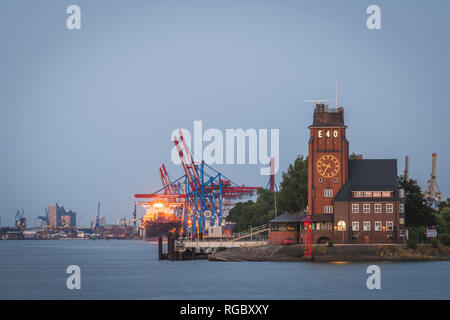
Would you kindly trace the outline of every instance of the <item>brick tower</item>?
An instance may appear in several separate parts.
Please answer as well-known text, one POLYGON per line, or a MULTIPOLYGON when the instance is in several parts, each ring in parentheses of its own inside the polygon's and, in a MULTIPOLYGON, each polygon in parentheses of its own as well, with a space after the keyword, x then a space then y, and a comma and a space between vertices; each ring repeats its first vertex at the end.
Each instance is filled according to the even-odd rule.
POLYGON ((348 179, 348 168, 349 146, 346 136, 346 127, 344 123, 344 110, 342 107, 338 108, 329 109, 327 105, 321 104, 316 104, 313 117, 313 123, 309 126, 310 132, 308 160, 308 214, 313 215, 326 213, 333 214, 333 199, 348 179))

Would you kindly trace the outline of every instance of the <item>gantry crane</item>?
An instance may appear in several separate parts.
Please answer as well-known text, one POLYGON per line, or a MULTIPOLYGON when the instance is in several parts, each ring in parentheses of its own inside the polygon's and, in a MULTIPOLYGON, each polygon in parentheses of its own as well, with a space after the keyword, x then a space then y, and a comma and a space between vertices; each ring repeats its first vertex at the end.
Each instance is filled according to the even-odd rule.
POLYGON ((26 219, 24 216, 24 210, 23 208, 21 212, 20 208, 16 213, 15 218, 15 225, 17 229, 21 230, 25 230, 26 228, 26 219))
POLYGON ((171 182, 165 169, 164 164, 160 169, 160 177, 163 184, 163 188, 152 194, 135 194, 135 198, 142 198, 149 199, 146 201, 136 203, 148 207, 162 206, 169 207, 173 212, 174 219, 181 219, 184 234, 199 235, 204 234, 206 227, 206 223, 210 226, 222 226, 223 215, 234 200, 251 196, 260 188, 252 187, 240 186, 224 176, 203 161, 199 163, 194 163, 192 157, 181 130, 179 130, 179 139, 175 136, 173 141, 177 149, 185 175, 171 182), (180 184, 180 180, 184 180, 184 185, 180 184))

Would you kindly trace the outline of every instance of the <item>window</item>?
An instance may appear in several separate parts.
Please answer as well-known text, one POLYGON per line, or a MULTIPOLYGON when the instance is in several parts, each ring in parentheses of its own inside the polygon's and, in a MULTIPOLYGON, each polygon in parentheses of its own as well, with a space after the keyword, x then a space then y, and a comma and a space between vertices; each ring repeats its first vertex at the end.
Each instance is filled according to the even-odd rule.
POLYGON ((319 180, 319 183, 322 183, 323 180, 321 179, 323 178, 319 178, 318 182, 319 180))
POLYGON ((391 196, 391 192, 382 192, 382 197, 390 197, 391 196))
POLYGON ((405 212, 405 208, 404 204, 400 204, 399 207, 399 211, 400 213, 404 213, 405 212))
POLYGON ((405 195, 404 190, 405 189, 399 189, 399 196, 400 198, 404 198, 405 195))
POLYGON ((382 231, 382 222, 380 221, 375 221, 375 231, 382 231))
POLYGON ((334 183, 337 183, 338 182, 338 178, 334 178, 334 183))
POLYGON ((373 192, 373 197, 381 197, 381 192, 373 192))
POLYGON ((391 221, 386 221, 386 230, 389 231, 393 231, 393 222, 391 221))
POLYGON ((404 223, 405 225, 405 219, 403 218, 399 218, 399 224, 403 225, 404 223))
POLYGON ((374 212, 377 213, 381 213, 381 204, 375 204, 374 207, 374 212))
POLYGON ((338 231, 346 231, 346 223, 343 221, 339 221, 338 224, 338 231))
POLYGON ((372 192, 364 192, 364 197, 372 197, 372 192))
POLYGON ((393 213, 393 204, 386 204, 386 213, 393 213))
POLYGON ((370 213, 370 204, 363 204, 363 213, 370 213))
POLYGON ((359 221, 353 221, 352 224, 352 231, 359 231, 359 221))
POLYGON ((370 221, 364 221, 363 224, 363 230, 366 231, 370 231, 370 221))
POLYGON ((333 206, 324 206, 324 213, 333 213, 333 206))
POLYGON ((364 192, 354 192, 353 195, 354 193, 354 197, 363 197, 364 196, 364 192))
POLYGON ((359 213, 359 204, 352 204, 352 213, 359 213))
POLYGON ((324 189, 324 197, 333 197, 333 190, 331 189, 324 189))

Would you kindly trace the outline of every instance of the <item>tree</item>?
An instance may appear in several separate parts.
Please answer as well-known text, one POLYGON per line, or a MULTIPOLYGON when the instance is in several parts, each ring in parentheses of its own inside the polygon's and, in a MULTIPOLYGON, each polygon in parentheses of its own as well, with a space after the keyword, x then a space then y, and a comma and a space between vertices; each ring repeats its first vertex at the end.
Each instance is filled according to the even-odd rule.
POLYGON ((450 208, 446 207, 440 213, 439 218, 438 229, 438 233, 450 233, 450 208))
POLYGON ((406 225, 410 227, 432 226, 437 224, 438 220, 436 216, 433 212, 433 209, 426 205, 426 202, 420 187, 415 180, 411 179, 407 179, 406 180, 404 176, 400 176, 400 187, 404 189, 405 193, 405 203, 406 225))
MULTIPOLYGON (((282 172, 282 180, 280 184, 280 191, 276 193, 277 203, 277 211, 280 213, 288 212, 293 213, 306 209, 308 198, 308 165, 307 160, 300 156, 293 163, 289 165, 287 172, 282 172)), ((256 202, 250 200, 246 202, 237 204, 230 211, 226 220, 234 222, 233 232, 238 232, 267 223, 271 220, 275 218, 275 201, 274 192, 264 189, 259 189, 256 202)))
POLYGON ((450 198, 447 198, 446 202, 445 200, 439 203, 438 206, 438 211, 440 214, 442 210, 446 208, 449 208, 450 206, 450 198))
POLYGON ((235 223, 233 230, 233 232, 238 232, 267 223, 274 218, 274 197, 273 193, 265 189, 258 189, 258 197, 256 202, 250 200, 246 202, 241 202, 237 204, 230 211, 226 219, 227 221, 231 221, 235 223))
POLYGON ((282 180, 280 184, 280 191, 279 195, 281 212, 286 211, 292 213, 299 212, 305 209, 308 203, 308 161, 306 157, 304 160, 303 156, 299 156, 294 162, 294 164, 290 164, 286 172, 282 172, 282 180))
POLYGON ((358 159, 356 158, 363 156, 360 154, 355 154, 353 151, 352 153, 349 157, 349 159, 354 160, 358 159))

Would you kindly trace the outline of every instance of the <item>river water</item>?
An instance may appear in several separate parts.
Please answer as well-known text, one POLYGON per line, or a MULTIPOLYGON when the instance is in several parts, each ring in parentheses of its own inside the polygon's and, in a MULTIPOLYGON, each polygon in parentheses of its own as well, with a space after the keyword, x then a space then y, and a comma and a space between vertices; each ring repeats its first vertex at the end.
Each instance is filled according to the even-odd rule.
POLYGON ((368 290, 366 284, 368 263, 335 264, 328 263, 282 262, 210 262, 203 260, 176 262, 157 260, 157 244, 140 241, 106 240, 20 240, 16 241, 0 241, 0 299, 439 299, 450 299, 450 261, 438 262, 378 263, 381 269, 381 290, 368 290), (66 268, 70 265, 78 265, 81 270, 81 290, 69 290, 66 286, 66 268))

